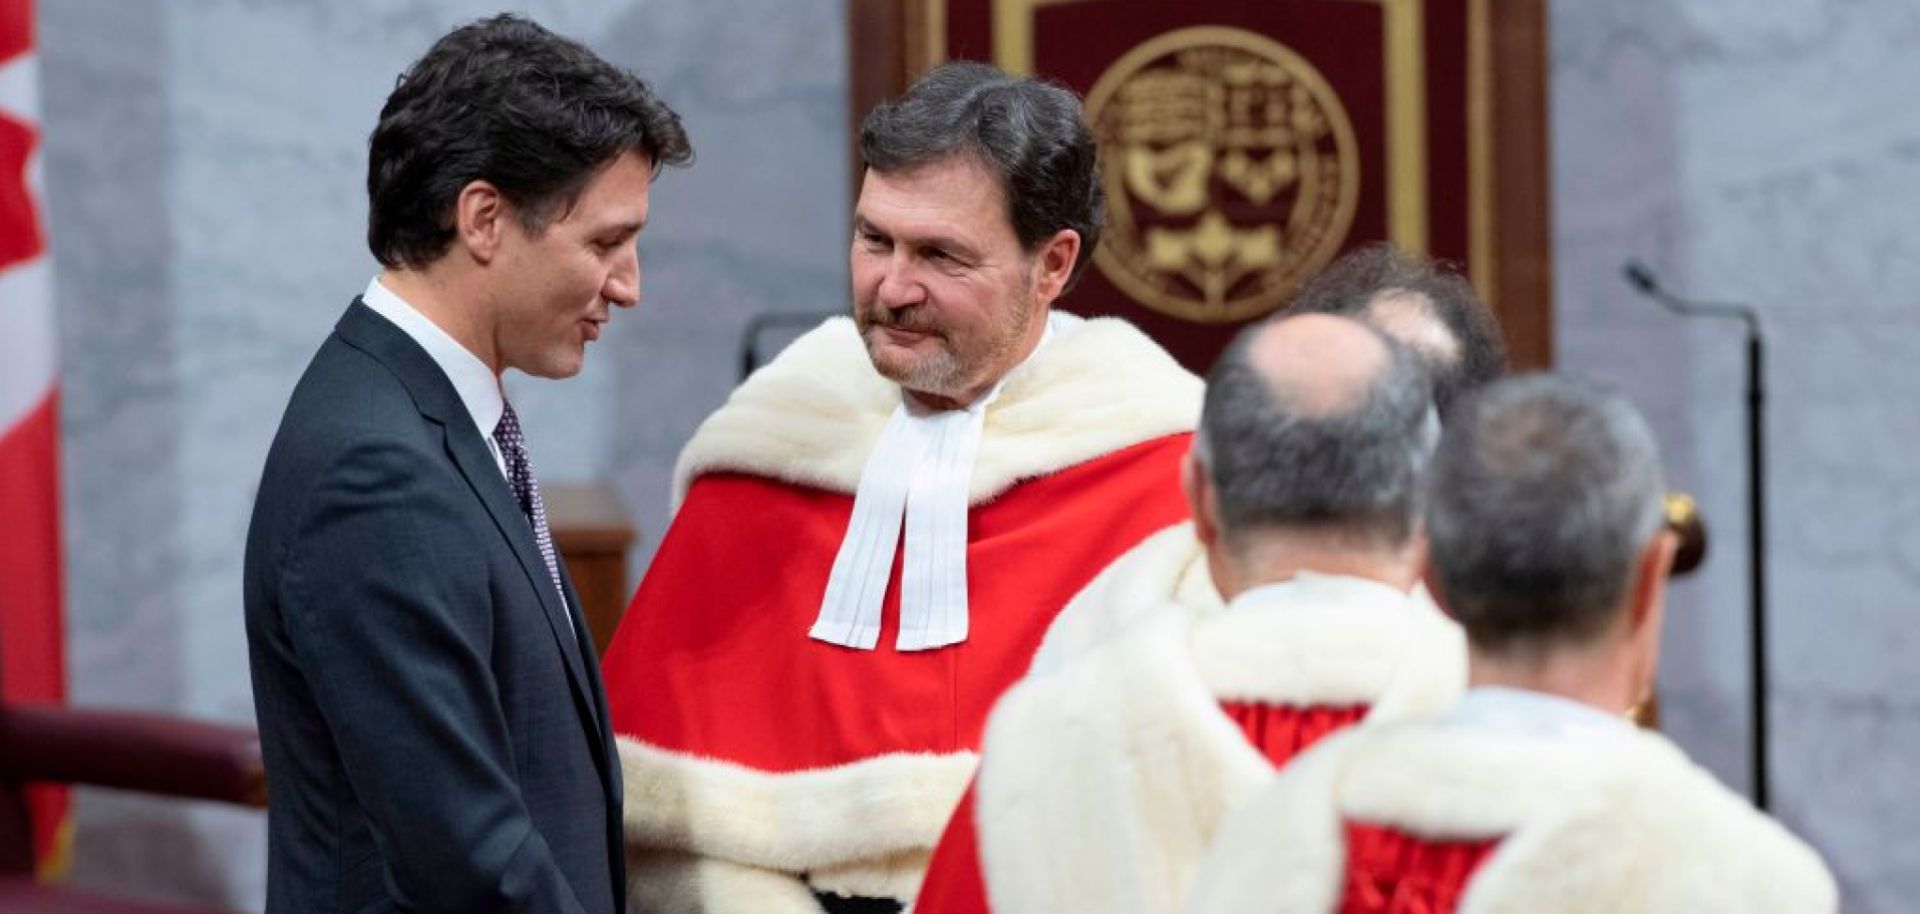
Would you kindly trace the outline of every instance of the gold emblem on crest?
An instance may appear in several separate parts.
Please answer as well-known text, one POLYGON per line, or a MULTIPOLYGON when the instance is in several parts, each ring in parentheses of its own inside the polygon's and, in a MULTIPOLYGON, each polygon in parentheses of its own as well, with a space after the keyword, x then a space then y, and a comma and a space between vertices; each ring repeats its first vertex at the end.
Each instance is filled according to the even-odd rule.
POLYGON ((1096 82, 1086 101, 1089 118, 1100 139, 1109 216, 1094 262, 1113 284, 1148 308, 1200 323, 1236 322, 1278 309, 1298 283, 1338 252, 1353 219, 1359 188, 1359 157, 1350 121, 1332 87, 1308 61, 1279 43, 1247 30, 1198 26, 1162 34, 1125 53, 1096 82))

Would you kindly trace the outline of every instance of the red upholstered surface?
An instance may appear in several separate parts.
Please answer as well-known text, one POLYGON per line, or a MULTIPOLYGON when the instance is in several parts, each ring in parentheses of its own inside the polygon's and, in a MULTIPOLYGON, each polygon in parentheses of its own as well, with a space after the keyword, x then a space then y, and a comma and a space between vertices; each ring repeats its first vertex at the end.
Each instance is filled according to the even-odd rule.
POLYGON ((1347 871, 1338 914, 1453 914, 1470 878, 1495 850, 1499 840, 1457 841, 1427 840, 1393 828, 1352 821, 1346 822, 1347 871))

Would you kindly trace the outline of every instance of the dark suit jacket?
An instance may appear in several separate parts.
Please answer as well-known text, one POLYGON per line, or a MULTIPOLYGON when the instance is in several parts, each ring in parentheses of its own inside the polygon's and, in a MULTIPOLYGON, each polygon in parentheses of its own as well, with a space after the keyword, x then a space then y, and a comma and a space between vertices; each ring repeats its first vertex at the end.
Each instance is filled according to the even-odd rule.
POLYGON ((620 776, 597 665, 583 625, 561 605, 526 518, 449 379, 411 338, 356 299, 317 354, 293 393, 266 463, 247 539, 245 606, 254 692, 270 790, 268 910, 271 914, 378 911, 613 913, 624 909, 620 776))

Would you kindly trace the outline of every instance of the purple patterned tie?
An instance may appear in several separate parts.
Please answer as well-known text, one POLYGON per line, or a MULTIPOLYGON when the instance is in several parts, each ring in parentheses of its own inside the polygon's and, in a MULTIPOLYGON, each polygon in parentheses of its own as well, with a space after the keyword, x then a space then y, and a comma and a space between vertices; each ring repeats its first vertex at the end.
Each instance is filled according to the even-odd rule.
MULTIPOLYGON (((510 403, 506 405, 492 436, 502 453, 513 493, 532 524, 538 548, 561 599, 562 608, 567 607, 564 588, 561 583, 554 546, 540 494, 525 447, 524 436, 515 412, 510 403)), ((571 626, 571 611, 566 613, 571 626)))

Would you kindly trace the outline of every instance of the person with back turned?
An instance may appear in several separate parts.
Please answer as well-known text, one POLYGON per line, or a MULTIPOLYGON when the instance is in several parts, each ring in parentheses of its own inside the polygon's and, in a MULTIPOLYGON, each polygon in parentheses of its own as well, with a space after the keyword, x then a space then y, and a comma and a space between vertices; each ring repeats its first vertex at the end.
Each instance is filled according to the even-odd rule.
POLYGON ((1624 714, 1653 688, 1668 571, 1677 537, 1664 526, 1658 450, 1643 418, 1619 395, 1573 380, 1539 375, 1495 383, 1456 411, 1435 457, 1427 515, 1432 593, 1465 630, 1469 641, 1470 688, 1456 705, 1437 718, 1355 730, 1323 742, 1230 816, 1194 881, 1191 914, 1305 914, 1480 911, 1631 912, 1658 914, 1836 914, 1834 879, 1814 851, 1692 762, 1671 741, 1629 723, 1624 714))
POLYGON ((978 781, 947 826, 914 909, 921 914, 1040 914, 1063 911, 1174 912, 1219 820, 1310 745, 1347 727, 1437 713, 1457 696, 1465 683, 1465 646, 1459 628, 1415 594, 1425 543, 1419 522, 1424 472, 1439 432, 1425 372, 1407 349, 1359 322, 1323 313, 1273 319, 1246 330, 1212 368, 1195 449, 1182 474, 1195 534, 1225 607, 1201 616, 1172 604, 1061 669, 1034 674, 1008 692, 989 720, 978 781))
MULTIPOLYGON (((1463 276, 1447 265, 1410 254, 1383 242, 1366 245, 1346 254, 1306 282, 1290 301, 1283 314, 1329 314, 1352 318, 1379 331, 1405 346, 1427 373, 1432 386, 1434 405, 1443 424, 1462 396, 1506 373, 1506 351, 1493 313, 1463 276)), ((1123 632, 1147 614, 1161 610, 1170 600, 1200 615, 1222 608, 1220 596, 1209 577, 1205 552, 1190 523, 1183 522, 1154 533, 1111 563, 1058 614, 1034 658, 1033 672, 1053 670, 1123 632)))

